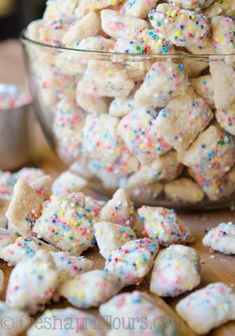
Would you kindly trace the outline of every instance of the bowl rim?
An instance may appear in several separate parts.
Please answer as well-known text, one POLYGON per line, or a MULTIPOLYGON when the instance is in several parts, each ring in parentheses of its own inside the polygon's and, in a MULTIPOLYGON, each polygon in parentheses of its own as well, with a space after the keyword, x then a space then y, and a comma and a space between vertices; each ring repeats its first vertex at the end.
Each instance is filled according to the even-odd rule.
POLYGON ((129 53, 110 52, 104 51, 90 50, 80 49, 62 46, 58 46, 37 41, 30 38, 26 36, 27 27, 20 33, 20 39, 23 44, 29 43, 37 46, 55 50, 64 51, 75 52, 80 53, 86 55, 99 55, 113 57, 113 56, 118 57, 125 57, 125 59, 134 59, 132 58, 139 59, 152 59, 157 57, 165 59, 167 58, 184 59, 182 58, 197 59, 206 59, 210 58, 213 61, 213 58, 235 57, 235 53, 225 54, 218 54, 214 53, 208 54, 192 54, 188 53, 182 54, 145 54, 133 53, 127 54, 129 53))

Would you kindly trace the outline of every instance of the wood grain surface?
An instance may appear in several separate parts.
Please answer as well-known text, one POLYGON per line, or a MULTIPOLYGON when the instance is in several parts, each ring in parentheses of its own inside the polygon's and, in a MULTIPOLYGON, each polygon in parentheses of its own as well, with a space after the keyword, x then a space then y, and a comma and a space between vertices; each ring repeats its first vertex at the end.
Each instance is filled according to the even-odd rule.
MULTIPOLYGON (((223 255, 219 253, 210 253, 208 248, 202 246, 202 239, 206 230, 222 222, 235 221, 235 212, 229 209, 217 211, 191 213, 179 213, 190 228, 195 236, 195 241, 191 246, 197 250, 201 257, 202 271, 202 278, 201 287, 213 282, 222 281, 233 287, 235 286, 235 257, 223 255)), ((22 56, 18 42, 13 41, 0 44, 0 82, 16 83, 20 84, 24 79, 23 65, 22 56)), ((48 147, 37 125, 36 128, 36 145, 32 159, 33 164, 44 169, 54 177, 63 170, 63 167, 48 147)), ((158 304, 170 314, 177 324, 182 336, 190 336, 195 334, 179 319, 174 310, 174 307, 178 300, 169 299, 164 301, 156 296, 152 295, 158 304)), ((209 334, 212 336, 235 336, 235 322, 232 322, 214 330, 209 334)), ((84 254, 95 262, 96 268, 102 268, 105 260, 100 256, 96 250, 90 250, 84 254)), ((11 270, 4 262, 0 261, 0 268, 5 272, 5 287, 6 289, 9 274, 11 270)), ((149 281, 148 277, 140 287, 141 291, 148 292, 149 288, 149 281)), ((68 306, 66 302, 62 300, 59 304, 54 304, 48 306, 50 307, 61 307, 68 306)), ((5 210, 4 205, 0 205, 0 209, 1 215, 5 210)), ((0 297, 3 301, 5 297, 5 289, 0 297)), ((97 316, 97 310, 90 311, 97 316)), ((133 290, 133 287, 126 290, 133 290)))

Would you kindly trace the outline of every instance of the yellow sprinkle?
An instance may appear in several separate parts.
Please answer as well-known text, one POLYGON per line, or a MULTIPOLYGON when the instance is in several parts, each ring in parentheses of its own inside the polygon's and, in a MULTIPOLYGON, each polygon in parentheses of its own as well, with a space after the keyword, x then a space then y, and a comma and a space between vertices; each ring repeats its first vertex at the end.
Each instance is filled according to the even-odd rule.
POLYGON ((188 26, 188 30, 191 32, 195 31, 195 26, 191 25, 192 26, 188 26))
POLYGON ((175 33, 175 37, 179 37, 181 33, 179 32, 181 31, 176 31, 175 33))
POLYGON ((81 292, 77 292, 76 296, 80 299, 84 299, 85 295, 84 292, 80 291, 81 292))
POLYGON ((63 217, 65 215, 65 211, 60 211, 59 214, 60 217, 63 217))
POLYGON ((141 259, 137 259, 135 263, 137 264, 135 265, 139 265, 143 264, 142 260, 141 259))
POLYGON ((156 47, 158 48, 162 46, 162 41, 160 40, 156 42, 156 47))
POLYGON ((175 268, 178 269, 180 268, 180 266, 179 262, 176 262, 175 264, 175 268))

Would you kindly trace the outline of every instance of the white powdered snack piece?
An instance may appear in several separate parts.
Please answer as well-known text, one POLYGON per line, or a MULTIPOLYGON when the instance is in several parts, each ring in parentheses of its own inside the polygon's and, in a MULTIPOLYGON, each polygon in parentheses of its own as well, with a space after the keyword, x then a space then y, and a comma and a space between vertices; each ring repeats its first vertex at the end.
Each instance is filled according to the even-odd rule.
POLYGON ((81 257, 73 256, 66 252, 62 252, 60 251, 58 252, 51 252, 51 257, 52 255, 55 264, 60 274, 60 281, 63 282, 74 278, 80 274, 90 271, 93 266, 93 262, 90 260, 82 256, 81 257))
POLYGON ((177 179, 176 179, 165 184, 164 187, 164 191, 167 198, 175 202, 183 202, 194 203, 201 202, 204 198, 204 193, 201 187, 191 179, 186 177, 182 177, 177 179))
POLYGON ((103 270, 95 270, 83 274, 73 279, 66 282, 61 286, 59 290, 59 294, 64 297, 73 305, 79 308, 85 309, 93 307, 97 307, 101 304, 105 302, 118 293, 121 289, 122 285, 119 279, 113 274, 107 272, 103 270))
POLYGON ((114 47, 115 41, 109 38, 106 38, 102 36, 98 35, 96 36, 92 36, 78 41, 75 45, 76 49, 90 51, 101 51, 106 52, 104 51, 110 52, 112 51, 114 47))
POLYGON ((17 309, 13 308, 11 308, 4 303, 5 302, 0 302, 0 320, 2 321, 10 321, 10 327, 9 329, 9 324, 6 322, 8 324, 1 323, 0 328, 0 332, 1 336, 17 336, 22 334, 27 328, 31 323, 31 318, 27 313, 17 309), (7 324, 7 328, 6 327, 7 324))
POLYGON ((40 237, 62 250, 78 256, 84 251, 95 244, 93 229, 93 223, 94 215, 91 210, 85 208, 85 199, 84 194, 77 193, 73 193, 68 195, 53 195, 49 201, 45 202, 41 216, 37 221, 34 227, 34 232, 40 237))
POLYGON ((152 162, 157 157, 165 153, 171 149, 171 146, 158 134, 159 130, 156 124, 158 115, 158 111, 150 106, 140 106, 129 113, 123 118, 121 120, 118 127, 118 133, 125 143, 128 148, 139 161, 142 164, 148 164, 152 162))
POLYGON ((235 295, 230 287, 222 283, 213 283, 189 295, 185 298, 180 301, 176 306, 176 311, 180 316, 189 326, 193 331, 200 335, 206 334, 212 329, 218 327, 227 322, 235 319, 235 295))
POLYGON ((207 102, 209 107, 212 108, 216 107, 215 106, 214 99, 214 87, 211 75, 205 75, 191 80, 191 84, 195 92, 207 102))
POLYGON ((44 201, 48 200, 52 192, 52 188, 53 180, 51 176, 47 175, 40 177, 31 182, 30 185, 43 200, 44 201))
POLYGON ((106 61, 92 60, 88 62, 88 65, 81 80, 79 81, 77 89, 79 92, 98 97, 113 97, 124 98, 128 96, 134 87, 134 81, 130 79, 127 70, 123 65, 106 61))
POLYGON ((109 107, 109 113, 111 116, 118 117, 123 117, 129 113, 136 107, 137 103, 132 95, 126 98, 115 98, 111 103, 109 107))
POLYGON ((23 235, 27 234, 27 232, 31 231, 37 219, 40 217, 43 203, 43 199, 37 194, 35 190, 28 185, 23 179, 19 179, 15 185, 14 188, 13 196, 6 214, 8 221, 8 227, 9 231, 23 235))
POLYGON ((216 112, 216 116, 217 120, 222 127, 229 133, 234 136, 235 136, 235 103, 233 103, 229 108, 223 109, 218 109, 216 112))
POLYGON ((52 21, 57 20, 68 21, 75 19, 75 11, 79 3, 79 0, 65 0, 67 1, 61 0, 48 0, 46 4, 46 9, 43 16, 43 19, 49 23, 52 21))
POLYGON ((159 0, 148 0, 150 1, 142 0, 127 0, 124 4, 120 11, 123 14, 126 16, 130 16, 142 18, 146 18, 150 10, 154 8, 156 5, 158 1, 159 0))
POLYGON ((55 114, 53 124, 53 129, 55 134, 56 140, 60 154, 63 155, 64 159, 70 163, 72 161, 80 158, 82 150, 81 151, 83 136, 82 131, 84 126, 85 120, 85 113, 77 106, 75 101, 67 98, 64 98, 56 105, 55 110, 55 114))
POLYGON ((190 167, 193 172, 209 180, 212 179, 218 179, 226 174, 233 166, 235 162, 235 142, 233 138, 227 133, 212 125, 199 135, 199 136, 194 142, 186 151, 182 153, 179 158, 182 163, 187 166, 190 167))
POLYGON ((235 54, 235 40, 233 34, 235 30, 235 17, 216 16, 212 18, 211 22, 212 38, 214 46, 215 49, 218 54, 235 54))
POLYGON ((155 29, 157 34, 158 33, 175 45, 179 47, 184 47, 189 48, 203 46, 208 40, 210 29, 209 22, 208 18, 201 13, 197 13, 196 11, 192 10, 181 9, 170 4, 163 3, 158 5, 154 10, 150 11, 149 15, 148 15, 150 22, 155 29), (180 25, 183 25, 184 29, 182 30, 179 29, 180 25))
POLYGON ((131 226, 133 222, 134 208, 134 206, 129 196, 125 190, 123 189, 118 189, 111 200, 108 202, 106 204, 102 209, 100 215, 100 219, 103 221, 107 221, 125 226, 131 226))
POLYGON ((203 239, 203 243, 204 245, 209 247, 216 251, 226 254, 230 255, 231 254, 235 254, 235 224, 234 224, 230 222, 228 223, 222 223, 217 226, 214 228, 210 229, 203 239))
MULTIPOLYGON (((171 43, 165 39, 160 35, 156 33, 154 29, 149 29, 145 28, 137 31, 134 31, 130 34, 126 36, 117 39, 114 48, 114 52, 120 53, 131 54, 164 54, 162 55, 170 54, 174 54, 175 50, 171 43)), ((147 64, 145 60, 145 63, 141 62, 136 64, 135 67, 136 69, 143 70, 143 75, 140 79, 136 79, 137 82, 143 79, 145 74, 151 65, 153 61, 150 59, 147 64)))
POLYGON ((116 296, 100 307, 99 311, 102 317, 114 328, 108 335, 112 335, 119 336, 117 335, 132 336, 140 336, 144 334, 151 336, 157 335, 160 336, 177 336, 178 334, 177 327, 168 315, 159 307, 156 304, 148 295, 138 291, 135 291, 131 293, 123 293, 116 296), (123 322, 121 327, 115 333, 115 326, 114 322, 116 319, 123 322), (129 321, 135 321, 133 323, 129 321))
POLYGON ((101 27, 100 17, 98 13, 92 12, 94 13, 89 13, 83 17, 76 21, 72 22, 65 34, 63 36, 62 42, 66 47, 70 47, 74 46, 74 43, 85 38, 99 34, 101 27))
POLYGON ((94 316, 74 308, 68 307, 70 308, 58 309, 49 309, 44 312, 35 323, 31 327, 27 332, 27 336, 63 336, 63 335, 76 336, 79 334, 79 336, 103 336, 103 332, 99 323, 94 316), (52 331, 52 328, 48 328, 48 324, 54 327, 52 331))
POLYGON ((212 18, 215 16, 221 15, 230 16, 235 16, 235 5, 234 0, 221 0, 223 1, 218 1, 214 2, 211 6, 204 11, 204 14, 210 18, 212 18))
POLYGON ((109 99, 104 97, 97 97, 94 95, 88 95, 84 93, 86 92, 80 92, 80 87, 78 82, 78 88, 76 96, 76 101, 79 107, 81 107, 86 113, 97 114, 104 114, 108 113, 109 107, 109 99))
POLYGON ((91 12, 99 11, 108 7, 118 5, 124 1, 122 0, 98 0, 100 1, 94 0, 88 0, 90 1, 84 0, 80 0, 79 3, 77 10, 76 8, 76 13, 77 17, 79 17, 83 16, 88 13, 91 12))
POLYGON ((23 236, 25 237, 20 237, 15 240, 16 241, 8 245, 4 248, 0 250, 0 259, 1 259, 8 263, 9 266, 14 266, 19 262, 25 258, 28 257, 32 258, 39 250, 42 250, 47 252, 56 250, 54 247, 44 242, 37 239, 38 238, 27 236, 23 236))
POLYGON ((103 31, 107 34, 112 38, 115 39, 123 37, 129 34, 134 30, 142 29, 150 27, 147 21, 136 17, 125 16, 116 11, 108 9, 105 9, 101 11, 101 24, 103 31))
POLYGON ((40 251, 32 258, 25 258, 18 263, 11 273, 7 289, 6 298, 6 304, 12 308, 26 310, 33 314, 40 310, 52 297, 59 281, 59 273, 53 260, 49 253, 40 251), (30 296, 29 293, 29 288, 30 290, 30 296))
POLYGON ((134 232, 131 228, 122 226, 122 225, 112 223, 108 222, 99 222, 94 225, 94 232, 96 241, 98 245, 100 254, 106 259, 108 259, 108 258, 112 252, 116 250, 129 241, 132 240, 136 239, 136 236, 134 232))
POLYGON ((87 181, 83 178, 74 173, 69 171, 65 171, 56 178, 53 183, 52 187, 52 191, 54 195, 62 195, 69 194, 73 192, 79 192, 83 190, 86 186, 87 185, 87 181))
POLYGON ((177 153, 174 151, 170 151, 156 159, 150 164, 141 166, 139 170, 128 178, 127 187, 130 188, 134 188, 164 180, 165 181, 173 180, 181 173, 182 169, 182 165, 178 162, 177 153))
POLYGON ((206 103, 204 99, 195 94, 192 89, 189 89, 186 94, 182 95, 171 100, 165 108, 161 110, 157 118, 156 122, 156 126, 158 130, 159 135, 163 137, 167 143, 169 143, 173 148, 179 152, 185 150, 206 127, 209 123, 213 117, 213 113, 206 103))
POLYGON ((194 239, 189 228, 186 227, 183 221, 179 218, 174 210, 166 209, 168 208, 156 207, 144 206, 138 209, 139 220, 144 223, 145 230, 149 237, 158 241, 160 245, 166 246, 177 243, 191 243, 194 239))
POLYGON ((139 104, 152 106, 157 107, 164 107, 170 101, 174 98, 181 95, 187 90, 188 86, 188 78, 185 69, 184 65, 180 64, 176 64, 168 61, 168 62, 159 61, 153 64, 153 65, 147 74, 143 83, 140 87, 135 94, 135 98, 139 104))
POLYGON ((169 3, 170 3, 181 8, 188 9, 198 9, 203 10, 201 9, 206 8, 210 6, 215 0, 180 0, 170 0, 169 3))
POLYGON ((221 61, 212 60, 210 63, 210 71, 212 78, 214 89, 214 95, 215 107, 218 109, 225 109, 230 107, 235 101, 235 71, 232 65, 230 64, 226 64, 225 62, 221 61))
POLYGON ((111 253, 105 264, 105 270, 112 274, 115 274, 120 280, 124 286, 138 284, 142 282, 145 276, 150 270, 152 266, 159 247, 157 241, 146 238, 142 238, 144 239, 132 240, 128 242, 122 246, 117 250, 111 253))
POLYGON ((11 244, 15 242, 17 238, 17 236, 4 228, 0 228, 0 251, 1 251, 6 247, 11 244))
POLYGON ((157 257, 155 261, 153 269, 151 278, 150 287, 151 292, 163 297, 173 297, 178 296, 186 292, 186 291, 190 291, 199 285, 200 281, 200 259, 195 249, 186 246, 180 245, 172 245, 167 248, 161 251, 157 257))

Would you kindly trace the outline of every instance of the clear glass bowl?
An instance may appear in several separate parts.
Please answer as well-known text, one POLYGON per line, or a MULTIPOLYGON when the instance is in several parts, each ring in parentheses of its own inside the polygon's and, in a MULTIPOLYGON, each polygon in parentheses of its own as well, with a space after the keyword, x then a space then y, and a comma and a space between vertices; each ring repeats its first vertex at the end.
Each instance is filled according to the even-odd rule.
MULTIPOLYGON (((161 110, 176 97, 181 98, 185 93, 184 80, 202 96, 207 97, 207 104, 212 105, 208 84, 191 80, 209 74, 209 65, 221 63, 227 66, 235 66, 235 55, 191 55, 182 50, 173 55, 156 55, 124 54, 78 50, 48 45, 30 40, 23 33, 21 38, 24 48, 30 89, 34 99, 33 106, 42 128, 51 146, 56 152, 65 165, 78 163, 73 167, 87 178, 92 189, 108 195, 119 187, 127 187, 137 204, 145 204, 187 209, 213 209, 232 206, 235 204, 235 178, 233 173, 230 181, 227 177, 231 166, 221 168, 224 172, 219 179, 208 180, 194 174, 184 165, 176 167, 172 159, 165 160, 163 167, 159 166, 158 154, 164 155, 171 146, 161 137, 152 134, 152 125, 161 110), (157 81, 155 76, 157 90, 153 91, 150 83, 151 94, 142 90, 137 106, 135 100, 122 100, 127 96, 138 90, 147 78, 146 74, 156 62, 168 73, 167 84, 161 80, 161 68, 157 81), (187 200, 187 193, 191 192, 191 184, 182 186, 173 185, 167 195, 165 191, 169 181, 180 178, 192 178, 192 174, 206 192, 204 198, 195 191, 191 195, 191 201, 187 200), (149 110, 145 116, 133 122, 132 133, 129 135, 129 125, 126 116, 142 106, 150 105, 156 101, 158 107, 154 106, 155 119, 149 110), (143 166, 148 167, 154 160, 152 171, 142 170, 142 173, 130 181, 130 177, 143 166), (117 136, 116 132, 117 126, 122 120, 122 124, 117 136), (85 120, 90 120, 89 125, 84 128, 85 120), (113 117, 107 117, 110 110, 113 117), (146 129, 146 122, 150 128, 146 129), (127 120, 126 126, 123 120, 127 120), (180 200, 176 196, 181 195, 180 200), (85 135, 85 146, 83 140, 85 135)), ((198 129, 198 120, 189 115, 185 120, 185 129, 182 125, 185 117, 181 109, 171 125, 173 131, 179 121, 182 137, 185 148, 190 146, 204 130, 211 126, 221 127, 216 119, 214 106, 209 106, 214 115, 199 123, 202 129, 198 129)), ((212 169, 220 170, 219 161, 212 163, 212 169)), ((233 156, 235 161, 235 151, 222 155, 233 156)), ((207 169, 207 160, 201 164, 207 169)), ((233 142, 234 137, 226 133, 233 142)), ((176 137, 180 136, 176 129, 176 137)))

